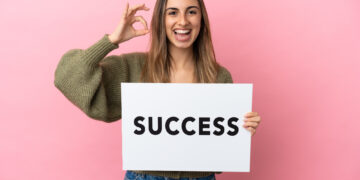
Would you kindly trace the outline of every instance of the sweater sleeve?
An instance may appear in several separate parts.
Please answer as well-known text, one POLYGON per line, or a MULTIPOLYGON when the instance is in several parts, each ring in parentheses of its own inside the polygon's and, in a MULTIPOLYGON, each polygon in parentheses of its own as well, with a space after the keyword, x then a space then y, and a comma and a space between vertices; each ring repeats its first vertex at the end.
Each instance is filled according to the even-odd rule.
POLYGON ((231 74, 224 66, 220 66, 220 69, 217 76, 217 82, 220 83, 233 83, 232 75, 231 74))
POLYGON ((233 81, 231 73, 227 70, 226 69, 226 74, 225 83, 233 83, 233 81))
POLYGON ((118 48, 118 45, 111 43, 106 33, 100 40, 85 50, 79 49, 72 49, 65 53, 61 58, 55 72, 55 77, 54 84, 63 94, 66 98, 79 108, 91 118, 108 122, 112 122, 121 119, 121 105, 120 82, 128 82, 129 73, 127 61, 123 56, 110 56, 105 58, 106 55, 114 49, 118 48))

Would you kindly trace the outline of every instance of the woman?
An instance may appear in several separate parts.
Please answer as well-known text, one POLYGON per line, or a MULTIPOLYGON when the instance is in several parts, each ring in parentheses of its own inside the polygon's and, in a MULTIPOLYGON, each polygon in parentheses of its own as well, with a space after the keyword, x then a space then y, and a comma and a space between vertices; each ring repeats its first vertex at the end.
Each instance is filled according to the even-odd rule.
MULTIPOLYGON (((156 82, 179 83, 232 83, 231 74, 216 62, 211 39, 209 21, 203 0, 157 0, 152 19, 150 32, 144 17, 134 15, 140 10, 150 10, 144 4, 131 7, 127 5, 120 22, 112 34, 105 34, 103 38, 90 47, 84 50, 78 49, 71 50, 64 54, 55 72, 55 86, 72 102, 90 117, 107 122, 111 122, 121 119, 121 109, 120 82, 156 82), (135 37, 145 35, 151 32, 151 46, 148 53, 134 53, 104 57, 112 50, 118 48, 120 44, 135 37), (145 29, 135 30, 132 25, 136 22, 141 22, 145 29)), ((214 172, 142 171, 127 171, 125 179, 144 179, 189 178, 201 180, 215 179, 214 172)), ((245 116, 244 125, 253 135, 260 121, 260 116, 255 112, 250 112, 245 116)))

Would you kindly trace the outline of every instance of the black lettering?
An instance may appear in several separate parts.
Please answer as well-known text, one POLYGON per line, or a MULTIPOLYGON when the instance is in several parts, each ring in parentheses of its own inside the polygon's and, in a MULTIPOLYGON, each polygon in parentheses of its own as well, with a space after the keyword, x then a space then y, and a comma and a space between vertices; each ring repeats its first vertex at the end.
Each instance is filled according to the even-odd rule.
POLYGON ((182 123, 182 128, 183 132, 187 135, 194 135, 196 132, 194 130, 188 131, 186 128, 186 123, 190 121, 194 122, 195 120, 196 119, 192 117, 188 117, 184 119, 182 123))
POLYGON ((141 129, 139 130, 135 130, 134 133, 138 135, 142 135, 145 131, 145 129, 144 125, 139 123, 139 121, 143 121, 145 118, 141 116, 139 116, 135 118, 134 122, 135 126, 139 127, 141 129))
MULTIPOLYGON (((149 132, 153 135, 157 135, 161 134, 162 130, 162 117, 157 117, 157 128, 154 127, 156 122, 153 119, 153 117, 148 117, 149 132)), ((199 135, 211 135, 210 126, 210 117, 199 117, 199 135)), ((214 130, 212 135, 219 136, 224 135, 225 131, 224 124, 225 118, 221 117, 216 117, 213 122, 214 130)), ((181 125, 181 129, 184 134, 191 136, 196 134, 196 130, 192 129, 187 129, 187 125, 190 122, 196 122, 196 118, 190 116, 185 118, 184 118, 181 125)), ((236 117, 232 117, 228 119, 227 124, 229 128, 227 134, 231 136, 237 135, 239 131, 239 127, 235 124, 240 120, 236 117)), ((134 121, 135 126, 138 128, 134 130, 134 134, 140 135, 145 134, 146 128, 142 122, 146 119, 142 116, 137 116, 134 121)), ((178 122, 179 118, 172 116, 167 119, 165 123, 165 129, 168 134, 173 135, 178 135, 181 131, 174 129, 173 131, 170 127, 172 121, 178 122)))
POLYGON ((239 130, 237 126, 231 123, 233 122, 237 122, 239 119, 235 117, 233 117, 228 120, 228 125, 229 127, 234 129, 234 131, 228 131, 227 134, 231 136, 235 136, 238 132, 239 130))
POLYGON ((213 133, 214 135, 219 136, 223 135, 224 131, 224 128, 222 124, 219 124, 219 122, 223 122, 224 120, 225 119, 221 117, 217 117, 214 121, 214 126, 219 129, 221 130, 219 131, 214 131, 213 133))
POLYGON ((210 122, 210 118, 208 117, 200 117, 199 120, 199 135, 210 135, 210 131, 204 131, 205 128, 209 128, 211 126, 208 124, 203 124, 206 122, 210 122))
POLYGON ((159 135, 161 133, 162 129, 162 117, 158 117, 158 126, 157 130, 154 130, 153 127, 153 122, 152 117, 149 117, 149 132, 154 135, 159 135))
POLYGON ((177 122, 179 119, 176 117, 171 117, 169 118, 168 118, 165 124, 165 128, 168 133, 172 135, 176 135, 180 133, 179 132, 178 130, 172 131, 170 128, 170 123, 173 121, 177 122))

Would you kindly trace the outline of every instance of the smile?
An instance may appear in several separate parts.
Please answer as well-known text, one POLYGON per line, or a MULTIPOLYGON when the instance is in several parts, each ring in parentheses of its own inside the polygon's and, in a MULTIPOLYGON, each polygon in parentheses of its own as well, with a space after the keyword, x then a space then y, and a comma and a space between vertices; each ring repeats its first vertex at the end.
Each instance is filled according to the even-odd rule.
POLYGON ((185 29, 180 30, 182 29, 176 29, 178 30, 174 30, 175 34, 179 34, 184 35, 190 34, 191 30, 192 29, 183 30, 185 29))
POLYGON ((176 40, 181 42, 185 42, 190 40, 191 38, 191 31, 193 30, 189 29, 176 29, 174 30, 175 38, 176 40))

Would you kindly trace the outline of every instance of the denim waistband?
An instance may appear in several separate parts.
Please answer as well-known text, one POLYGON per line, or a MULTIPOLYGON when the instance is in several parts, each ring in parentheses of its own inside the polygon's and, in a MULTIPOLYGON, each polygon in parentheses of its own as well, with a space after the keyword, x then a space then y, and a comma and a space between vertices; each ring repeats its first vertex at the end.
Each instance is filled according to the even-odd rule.
POLYGON ((125 175, 125 176, 124 180, 215 180, 215 175, 213 174, 209 176, 205 177, 193 178, 183 178, 177 179, 166 177, 159 176, 155 176, 147 174, 142 174, 131 171, 127 171, 125 175))

